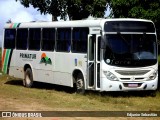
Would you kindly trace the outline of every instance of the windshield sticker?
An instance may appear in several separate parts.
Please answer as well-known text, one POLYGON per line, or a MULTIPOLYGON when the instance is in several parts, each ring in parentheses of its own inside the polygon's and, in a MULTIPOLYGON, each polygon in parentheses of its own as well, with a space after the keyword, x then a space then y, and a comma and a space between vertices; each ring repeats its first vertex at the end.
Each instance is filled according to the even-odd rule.
POLYGON ((106 62, 109 63, 110 63, 110 59, 107 59, 106 62))
POLYGON ((51 59, 47 57, 45 53, 42 53, 41 58, 40 64, 41 63, 45 63, 45 65, 49 64, 52 65, 52 63, 51 59))

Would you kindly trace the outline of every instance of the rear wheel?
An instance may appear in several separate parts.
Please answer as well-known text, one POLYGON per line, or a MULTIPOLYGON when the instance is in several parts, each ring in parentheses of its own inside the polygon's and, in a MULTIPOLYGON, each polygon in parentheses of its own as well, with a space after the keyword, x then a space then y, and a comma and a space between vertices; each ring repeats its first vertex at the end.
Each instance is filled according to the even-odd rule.
POLYGON ((84 79, 82 73, 80 73, 77 75, 76 86, 76 92, 79 94, 84 94, 85 92, 85 88, 84 79))
POLYGON ((29 68, 27 68, 25 72, 25 77, 23 83, 24 86, 30 88, 33 86, 33 77, 32 70, 29 68))

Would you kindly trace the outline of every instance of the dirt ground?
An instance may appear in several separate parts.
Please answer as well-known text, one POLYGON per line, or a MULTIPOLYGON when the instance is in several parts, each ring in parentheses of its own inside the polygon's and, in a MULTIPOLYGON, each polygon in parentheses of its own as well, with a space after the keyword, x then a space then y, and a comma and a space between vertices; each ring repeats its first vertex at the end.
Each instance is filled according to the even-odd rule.
MULTIPOLYGON (((33 102, 30 104, 26 103, 28 104, 24 103, 24 101, 19 101, 18 99, 4 98, 1 97, 0 100, 0 110, 10 111, 14 110, 12 111, 36 111, 38 110, 43 111, 41 110, 48 111, 56 111, 54 110, 58 111, 56 110, 62 111, 62 109, 56 109, 50 108, 41 104, 34 102, 33 102)), ((40 117, 38 118, 2 118, 2 120, 7 120, 5 119, 10 120, 98 120, 96 119, 105 120, 110 120, 108 119, 112 120, 114 118, 101 118, 85 117, 87 118, 81 117, 46 117, 40 118, 40 117)))
MULTIPOLYGON (((66 111, 68 110, 61 109, 57 109, 48 107, 42 104, 40 104, 36 102, 32 101, 33 102, 27 101, 21 101, 17 99, 13 98, 6 98, 2 96, 0 98, 0 111, 13 111, 11 110, 16 111, 38 111, 36 110, 41 111, 66 111)), ((40 117, 36 118, 0 118, 2 120, 158 120, 160 119, 156 117, 154 118, 150 118, 140 117, 142 118, 134 117, 41 117, 43 118, 40 117)))

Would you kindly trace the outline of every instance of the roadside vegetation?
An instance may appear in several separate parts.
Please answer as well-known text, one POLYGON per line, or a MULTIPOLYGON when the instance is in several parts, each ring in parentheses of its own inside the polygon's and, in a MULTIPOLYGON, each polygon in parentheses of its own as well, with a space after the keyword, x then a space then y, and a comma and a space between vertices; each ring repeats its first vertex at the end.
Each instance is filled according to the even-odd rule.
POLYGON ((160 66, 160 54, 158 57, 158 63, 160 66))

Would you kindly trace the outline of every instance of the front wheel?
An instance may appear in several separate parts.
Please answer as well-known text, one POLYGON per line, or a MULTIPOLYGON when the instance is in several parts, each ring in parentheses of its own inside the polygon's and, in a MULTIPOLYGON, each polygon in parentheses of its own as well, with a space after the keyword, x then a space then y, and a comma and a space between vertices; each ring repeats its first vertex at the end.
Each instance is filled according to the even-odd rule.
POLYGON ((33 77, 32 70, 29 68, 27 68, 25 72, 25 75, 23 83, 24 86, 30 88, 33 86, 33 77))
POLYGON ((76 92, 79 94, 84 94, 85 92, 85 86, 84 79, 82 73, 80 73, 77 75, 76 86, 76 92))

